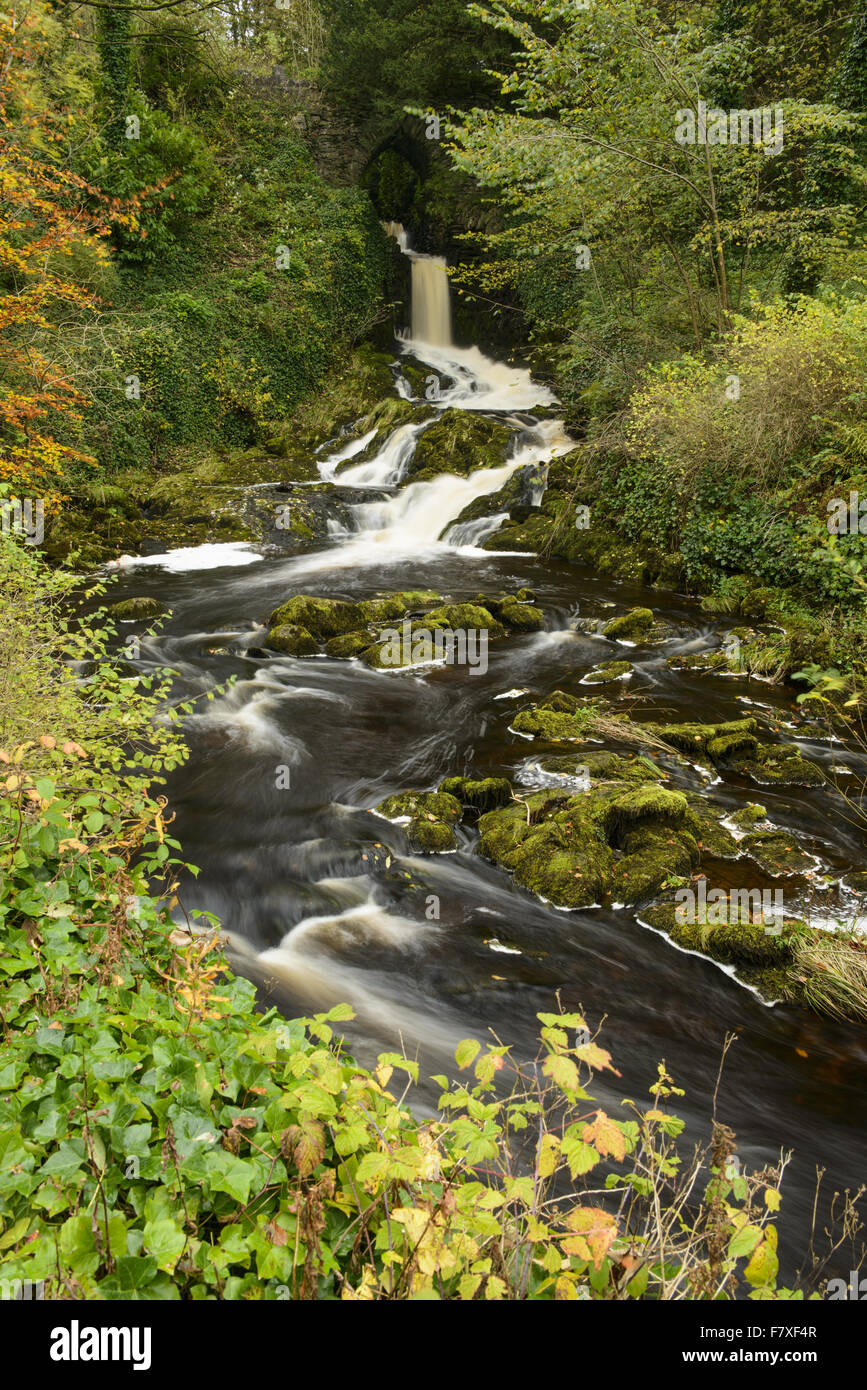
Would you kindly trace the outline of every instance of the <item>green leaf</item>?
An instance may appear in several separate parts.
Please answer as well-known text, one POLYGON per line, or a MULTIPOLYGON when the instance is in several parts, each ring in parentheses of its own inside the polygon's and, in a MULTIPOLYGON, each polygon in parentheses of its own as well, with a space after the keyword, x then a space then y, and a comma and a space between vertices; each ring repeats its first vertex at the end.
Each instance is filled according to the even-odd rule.
POLYGON ((186 1244, 186 1239, 180 1226, 173 1220, 164 1218, 146 1222, 144 1229, 144 1248, 155 1260, 159 1268, 168 1273, 172 1272, 186 1244))
POLYGON ((455 1058, 458 1065, 462 1070, 471 1065, 481 1049, 481 1045, 477 1040, 471 1039, 464 1039, 459 1043, 455 1053, 455 1058))

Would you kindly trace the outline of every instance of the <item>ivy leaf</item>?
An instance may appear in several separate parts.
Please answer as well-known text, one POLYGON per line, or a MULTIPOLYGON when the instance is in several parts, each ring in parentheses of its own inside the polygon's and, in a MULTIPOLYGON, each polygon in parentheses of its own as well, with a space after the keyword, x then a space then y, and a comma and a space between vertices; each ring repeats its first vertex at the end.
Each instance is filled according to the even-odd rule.
POLYGON ((186 1239, 180 1226, 173 1220, 166 1218, 149 1221, 144 1226, 144 1248, 155 1260, 159 1268, 168 1273, 172 1272, 186 1244, 186 1239))

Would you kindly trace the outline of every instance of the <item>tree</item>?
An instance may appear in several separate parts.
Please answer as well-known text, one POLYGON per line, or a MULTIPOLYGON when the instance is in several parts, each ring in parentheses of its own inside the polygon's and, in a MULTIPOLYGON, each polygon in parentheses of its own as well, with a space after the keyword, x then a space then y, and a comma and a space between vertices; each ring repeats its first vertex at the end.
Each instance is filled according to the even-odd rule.
POLYGON ((65 468, 72 462, 93 462, 72 443, 84 398, 71 375, 59 366, 51 345, 58 315, 86 316, 96 305, 93 294, 58 268, 80 248, 99 260, 108 258, 105 243, 110 221, 129 226, 134 222, 134 206, 108 199, 49 155, 61 140, 67 112, 34 112, 23 95, 24 73, 40 57, 40 16, 32 11, 21 23, 5 15, 0 24, 0 278, 0 481, 19 493, 41 492, 49 501, 57 498, 65 468))

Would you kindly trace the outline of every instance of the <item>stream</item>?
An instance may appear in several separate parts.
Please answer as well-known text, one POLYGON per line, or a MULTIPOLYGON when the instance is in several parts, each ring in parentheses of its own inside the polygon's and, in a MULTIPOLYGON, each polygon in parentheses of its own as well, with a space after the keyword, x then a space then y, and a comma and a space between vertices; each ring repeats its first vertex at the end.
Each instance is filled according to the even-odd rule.
MULTIPOLYGON (((234 965, 289 1017, 349 1001, 358 1015, 346 1035, 360 1062, 401 1046, 421 1059, 421 1076, 454 1069, 454 1048, 463 1037, 496 1035, 522 1055, 534 1054, 538 1011, 582 1008, 592 1030, 605 1017, 601 1039, 622 1075, 597 1077, 592 1094, 615 1114, 623 1096, 644 1102, 661 1058, 686 1094, 676 1105, 692 1142, 706 1140, 724 1036, 736 1032, 719 1091, 718 1118, 737 1132, 741 1161, 754 1169, 795 1150, 783 1187, 780 1246, 789 1263, 806 1248, 817 1165, 827 1170, 822 1191, 856 1187, 865 1172, 863 1135, 867 1127, 867 1046, 862 1032, 787 1005, 770 1006, 719 966, 642 926, 636 909, 559 910, 539 900, 475 851, 476 832, 460 827, 457 853, 420 856, 409 851, 403 830, 370 810, 391 792, 435 787, 447 775, 505 775, 529 787, 541 784, 531 743, 508 729, 517 709, 557 688, 583 695, 582 675, 623 650, 571 625, 574 615, 610 616, 637 605, 650 607, 679 634, 667 642, 628 650, 636 670, 615 696, 666 719, 732 719, 759 706, 790 728, 796 708, 792 692, 759 680, 668 667, 672 653, 719 645, 725 624, 703 614, 696 599, 604 580, 580 566, 480 548, 497 530, 496 516, 451 526, 470 500, 499 490, 517 469, 544 464, 575 446, 551 410, 557 401, 525 371, 452 344, 447 273, 438 258, 412 255, 412 337, 395 344, 395 393, 415 399, 401 363, 420 365, 443 385, 436 407, 481 412, 509 425, 512 443, 501 466, 401 485, 427 416, 398 425, 370 457, 372 434, 328 442, 315 453, 321 477, 360 491, 348 524, 331 523, 330 545, 292 557, 273 546, 209 546, 125 565, 110 597, 153 595, 172 610, 155 637, 142 638, 138 668, 171 670, 179 699, 201 694, 236 676, 233 687, 198 705, 184 727, 192 755, 167 788, 185 858, 202 869, 182 890, 185 906, 214 912, 229 937, 234 965), (358 661, 259 655, 270 611, 297 592, 356 600, 399 589, 434 589, 449 600, 532 587, 549 630, 491 642, 486 671, 445 664, 399 672, 373 670, 358 661)), ((774 824, 796 833, 833 881, 862 862, 862 834, 841 814, 842 802, 824 789, 760 788, 727 776, 712 793, 733 809, 760 799, 774 824)), ((787 906, 815 902, 815 883, 786 881, 787 906)), ((840 751, 815 742, 801 744, 806 756, 827 764, 840 751)), ((734 883, 750 873, 735 860, 724 867, 734 883)), ((437 1093, 421 1085, 420 1109, 437 1093)), ((834 1264, 848 1275, 848 1250, 834 1264)))

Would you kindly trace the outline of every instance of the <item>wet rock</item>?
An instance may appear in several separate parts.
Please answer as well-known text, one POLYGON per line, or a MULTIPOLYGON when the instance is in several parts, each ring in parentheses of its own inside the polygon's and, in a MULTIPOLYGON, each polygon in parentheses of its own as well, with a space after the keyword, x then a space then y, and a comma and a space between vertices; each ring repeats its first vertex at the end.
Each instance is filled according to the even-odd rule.
POLYGON ((723 809, 714 806, 704 797, 696 793, 687 793, 688 810, 684 825, 694 837, 701 851, 714 858, 727 859, 735 859, 741 855, 740 843, 722 823, 725 814, 723 809))
POLYGON ((739 829, 745 831, 752 829, 760 822, 764 821, 767 817, 767 811, 765 807, 756 803, 749 803, 730 817, 731 822, 739 829))
POLYGON ((792 745, 757 744, 754 755, 737 757, 732 763, 734 770, 748 776, 760 786, 791 786, 810 787, 823 785, 826 781, 826 776, 819 765, 802 757, 798 748, 792 745))
POLYGON ((169 611, 166 606, 155 598, 144 596, 125 599, 108 606, 108 615, 121 621, 140 620, 163 615, 169 611))
POLYGON ((401 618, 409 612, 439 600, 439 594, 426 590, 413 590, 358 602, 350 602, 304 594, 296 595, 273 611, 270 618, 272 628, 287 623, 300 625, 320 640, 331 639, 367 629, 373 624, 401 618))
POLYGON ((450 777, 440 784, 440 791, 454 797, 463 805, 482 811, 487 811, 506 804, 511 801, 513 796, 511 784, 506 777, 492 777, 478 780, 462 777, 450 777))
POLYGON ((408 825, 406 834, 411 848, 417 852, 430 853, 444 853, 457 849, 457 842, 452 828, 442 821, 417 818, 408 825))
POLYGON ((370 631, 355 631, 329 639, 325 644, 324 651, 330 658, 349 659, 360 656, 370 647, 372 635, 370 631))
POLYGON ((487 630, 489 638, 505 636, 505 629, 501 623, 497 621, 489 610, 473 603, 464 602, 446 604, 430 610, 424 617, 424 623, 431 628, 438 627, 451 629, 452 631, 487 630))
POLYGON ((273 611, 270 618, 271 627, 276 627, 287 624, 299 625, 321 640, 344 634, 365 625, 365 616, 359 604, 308 595, 296 595, 273 611))
POLYGON ((600 782, 573 796, 555 789, 538 792, 480 817, 480 853, 509 869, 517 881, 557 906, 586 907, 612 893, 619 902, 634 902, 655 894, 670 876, 686 872, 699 855, 695 840, 682 826, 688 810, 685 796, 651 782, 624 790, 622 783, 600 782))
POLYGON ((632 673, 633 667, 629 661, 611 661, 602 663, 588 671, 583 678, 583 684, 609 684, 625 678, 632 673))
POLYGON ((714 745, 717 759, 721 760, 729 756, 730 752, 742 747, 752 749, 757 746, 756 732, 757 720, 751 718, 707 724, 687 722, 672 724, 651 724, 646 727, 667 744, 691 757, 695 761, 712 760, 709 746, 714 745))
POLYGON ((514 731, 551 741, 582 741, 586 739, 596 717, 594 706, 583 704, 578 698, 561 691, 554 691, 543 703, 520 711, 512 719, 511 726, 514 731))
POLYGON ((773 876, 787 875, 803 873, 815 867, 814 859, 803 850, 794 836, 783 831, 775 830, 769 831, 747 833, 740 842, 741 851, 745 852, 769 874, 773 876))
POLYGON ((309 631, 299 624, 287 622, 277 625, 269 630, 266 640, 267 646, 286 655, 301 657, 318 654, 319 647, 317 641, 309 631))
POLYGON ((438 790, 438 792, 403 792, 392 795, 378 805, 377 812, 392 821, 408 820, 407 835, 411 848, 420 852, 433 853, 447 852, 455 849, 457 844, 453 828, 462 815, 462 804, 453 796, 438 790))
POLYGON ((602 635, 613 639, 623 641, 640 642, 648 635, 654 623, 654 616, 651 609, 644 608, 634 608, 625 614, 613 619, 602 627, 602 635))
POLYGON ((454 796, 446 792, 441 790, 434 792, 417 792, 409 791, 392 794, 375 807, 379 814, 390 820, 411 819, 427 816, 450 823, 458 822, 462 814, 462 803, 454 796))
POLYGON ((512 435, 510 429, 505 425, 470 412, 448 408, 419 436, 413 457, 407 466, 407 477, 412 481, 426 480, 448 473, 465 476, 479 468, 492 468, 502 466, 508 456, 512 435))
MULTIPOLYGON (((540 631, 546 628, 544 613, 533 605, 532 597, 522 599, 517 595, 503 595, 496 597, 480 594, 475 597, 474 602, 488 611, 511 631, 540 631)), ((523 589, 525 595, 531 592, 523 589)))
POLYGON ((500 610, 497 615, 509 630, 519 632, 543 631, 546 627, 544 614, 536 607, 528 603, 521 603, 516 600, 501 603, 500 610))
MULTIPOLYGON (((726 915, 735 919, 715 925, 704 922, 691 923, 680 919, 683 915, 674 902, 665 902, 645 910, 642 916, 647 923, 664 932, 685 949, 699 952, 720 961, 753 970, 770 968, 782 972, 773 983, 773 994, 788 993, 787 970, 794 962, 796 942, 808 932, 803 923, 793 919, 773 923, 775 931, 767 931, 765 923, 752 920, 735 909, 726 915)), ((745 977, 749 983, 755 981, 756 976, 749 971, 745 977)))

